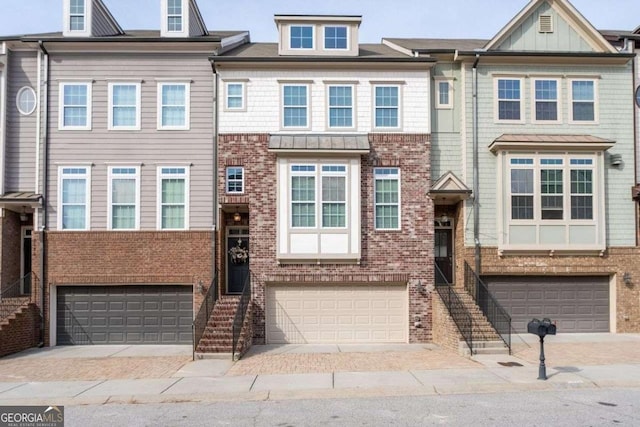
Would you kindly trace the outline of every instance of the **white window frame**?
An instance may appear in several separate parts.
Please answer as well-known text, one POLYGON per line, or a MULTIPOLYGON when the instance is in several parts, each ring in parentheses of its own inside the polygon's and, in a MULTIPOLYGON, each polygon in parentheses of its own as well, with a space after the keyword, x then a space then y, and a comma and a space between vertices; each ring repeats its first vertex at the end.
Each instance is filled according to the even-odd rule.
POLYGON ((157 214, 156 218, 157 222, 157 230, 162 231, 173 231, 188 230, 190 226, 189 224, 190 210, 190 169, 189 165, 170 165, 158 165, 157 170, 157 214), (162 228, 162 180, 165 179, 178 178, 182 178, 185 182, 185 198, 184 202, 185 208, 184 228, 162 228), (184 169, 184 173, 178 173, 174 174, 163 172, 164 169, 184 169))
POLYGON ((227 166, 225 169, 225 190, 227 194, 245 194, 245 168, 242 166, 227 166), (235 179, 231 180, 229 178, 229 169, 240 169, 242 176, 240 180, 235 179), (240 182, 242 189, 241 191, 235 191, 230 189, 230 182, 240 182))
POLYGON ((447 78, 435 78, 435 101, 436 109, 453 109, 454 104, 453 95, 453 79, 447 78), (440 99, 441 91, 441 84, 446 84, 448 88, 448 103, 441 103, 441 97, 440 99))
MULTIPOLYGON (((246 111, 247 107, 246 106, 246 83, 243 81, 225 81, 225 93, 224 110, 229 111, 246 111), (236 85, 241 87, 241 95, 240 93, 241 107, 229 107, 229 100, 231 96, 229 92, 229 86, 233 86, 231 85, 236 85)), ((238 96, 234 95, 233 98, 238 98, 238 96)))
MULTIPOLYGON (((296 83, 298 82, 291 82, 287 83, 282 83, 280 90, 280 100, 281 130, 307 130, 311 128, 311 84, 304 82, 296 83), (306 126, 287 126, 285 123, 285 102, 285 87, 306 87, 306 104, 304 108, 306 109, 306 126)), ((301 106, 289 106, 293 108, 301 108, 301 106)))
POLYGON ((402 84, 392 83, 377 83, 373 84, 372 91, 372 102, 373 106, 372 111, 373 114, 372 119, 372 124, 374 129, 379 130, 392 130, 390 129, 399 130, 402 128, 402 115, 403 111, 402 106, 403 101, 402 84), (395 108, 397 109, 397 126, 377 126, 376 120, 378 108, 390 108, 387 106, 377 106, 376 88, 382 88, 386 87, 392 87, 397 88, 398 94, 398 104, 395 108))
POLYGON ((350 49, 350 26, 344 25, 334 24, 336 25, 327 25, 323 26, 323 33, 322 42, 323 50, 328 51, 345 51, 350 49), (326 32, 328 28, 346 28, 346 46, 343 48, 330 48, 326 46, 326 39, 327 35, 326 32))
POLYGON ((92 126, 92 84, 85 81, 77 81, 71 82, 61 82, 59 85, 59 117, 58 130, 91 130, 92 126), (86 125, 82 126, 73 126, 64 124, 64 111, 65 107, 78 107, 78 105, 74 105, 66 106, 64 103, 64 91, 67 86, 85 86, 87 90, 86 118, 86 125))
POLYGON ((108 171, 108 198, 107 202, 108 210, 107 214, 108 222, 107 226, 109 230, 125 231, 130 230, 140 230, 140 166, 122 165, 120 166, 109 166, 108 171), (113 229, 113 179, 133 179, 135 182, 135 209, 134 228, 121 228, 113 229), (114 169, 134 169, 134 174, 113 174, 114 169))
POLYGON ((164 81, 162 82, 158 82, 157 87, 157 130, 190 130, 190 91, 191 81, 164 81), (177 86, 181 85, 185 87, 185 123, 182 125, 173 126, 167 125, 163 125, 163 108, 165 107, 162 100, 163 88, 166 86, 177 86))
POLYGON ((83 14, 72 13, 71 8, 71 0, 69 0, 69 15, 68 20, 69 18, 68 28, 69 32, 76 33, 87 33, 87 0, 82 0, 84 4, 83 8, 85 9, 83 14), (71 29, 72 21, 72 17, 82 17, 83 21, 83 29, 71 29))
MULTIPOLYGON (((397 231, 402 229, 402 197, 401 172, 400 167, 375 167, 373 171, 373 215, 374 229, 377 231, 397 231), (375 185, 378 179, 394 179, 398 181, 398 200, 397 205, 398 209, 398 227, 394 228, 387 228, 379 227, 376 212, 376 208, 378 204, 375 185), (379 171, 384 170, 393 170, 393 169, 397 170, 395 174, 379 174, 379 171)), ((384 204, 391 206, 396 204, 384 204)))
POLYGON ((58 178, 57 187, 58 191, 57 198, 57 231, 85 231, 90 230, 91 208, 91 165, 67 165, 58 167, 58 178), (85 227, 76 229, 63 228, 63 198, 62 194, 63 188, 63 181, 66 179, 85 179, 85 227), (64 173, 64 169, 85 169, 84 173, 64 173))
MULTIPOLYGON (((525 123, 526 117, 525 105, 524 101, 525 95, 525 79, 521 76, 514 76, 504 75, 502 76, 494 76, 494 90, 493 94, 494 102, 494 119, 495 123, 510 124, 520 124, 525 123), (520 82, 520 97, 519 101, 520 107, 520 119, 501 119, 500 114, 499 105, 501 100, 499 97, 499 80, 514 80, 520 82)), ((515 102, 517 100, 510 99, 505 99, 502 101, 515 102)))
POLYGON ((108 82, 108 130, 141 130, 141 82, 108 82), (114 125, 114 108, 116 107, 113 102, 114 88, 116 86, 136 86, 136 100, 135 105, 120 105, 117 107, 135 107, 135 115, 136 121, 134 126, 118 126, 114 125))
POLYGON ((181 14, 171 14, 169 10, 169 0, 167 0, 166 21, 167 29, 167 33, 184 33, 185 24, 184 1, 180 0, 181 10, 181 14), (180 17, 180 30, 170 30, 169 18, 180 17))
POLYGON ((24 86, 17 92, 16 97, 16 107, 18 111, 21 115, 28 116, 34 112, 38 106, 38 100, 37 95, 35 91, 32 87, 28 86, 24 86), (21 107, 21 96, 26 93, 30 93, 33 97, 34 102, 33 103, 33 107, 28 110, 23 110, 21 107))
MULTIPOLYGON (((576 77, 568 79, 568 97, 569 123, 573 124, 592 125, 599 123, 599 87, 598 78, 592 77, 576 77), (578 120, 574 120, 573 107, 574 100, 573 97, 573 82, 586 81, 593 82, 594 97, 593 101, 594 107, 594 121, 578 120)), ((585 102, 583 101, 574 101, 577 102, 585 102)))
POLYGON ((557 77, 536 77, 531 79, 531 107, 532 123, 539 124, 558 124, 562 122, 562 104, 561 79, 557 77), (551 100, 538 100, 536 97, 536 81, 556 81, 556 99, 555 99, 557 111, 557 118, 554 120, 539 120, 536 113, 537 111, 536 107, 538 101, 543 102, 551 102, 551 100))
POLYGON ((332 130, 351 130, 356 129, 356 86, 353 84, 348 84, 332 83, 327 85, 326 94, 326 98, 327 111, 326 113, 327 121, 326 128, 332 130), (350 107, 342 106, 331 106, 330 99, 330 94, 331 88, 335 87, 347 87, 351 88, 351 103, 350 107), (352 125, 344 127, 342 126, 331 126, 331 117, 330 113, 332 108, 338 109, 342 109, 351 108, 351 119, 352 125))
POLYGON ((316 43, 316 29, 315 25, 305 24, 299 23, 301 24, 290 24, 288 28, 289 32, 288 43, 290 50, 297 51, 310 51, 315 49, 316 43), (311 39, 312 37, 312 45, 310 48, 300 47, 292 47, 292 30, 294 27, 311 28, 312 32, 311 39))

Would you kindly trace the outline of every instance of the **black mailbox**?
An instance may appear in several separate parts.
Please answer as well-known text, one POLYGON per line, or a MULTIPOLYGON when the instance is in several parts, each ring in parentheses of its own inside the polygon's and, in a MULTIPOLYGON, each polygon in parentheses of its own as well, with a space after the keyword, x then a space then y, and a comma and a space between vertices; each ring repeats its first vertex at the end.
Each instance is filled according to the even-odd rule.
POLYGON ((544 337, 547 335, 556 335, 556 326, 548 317, 541 320, 535 318, 527 324, 527 331, 540 337, 540 357, 539 374, 538 379, 543 380, 547 380, 544 350, 544 337))

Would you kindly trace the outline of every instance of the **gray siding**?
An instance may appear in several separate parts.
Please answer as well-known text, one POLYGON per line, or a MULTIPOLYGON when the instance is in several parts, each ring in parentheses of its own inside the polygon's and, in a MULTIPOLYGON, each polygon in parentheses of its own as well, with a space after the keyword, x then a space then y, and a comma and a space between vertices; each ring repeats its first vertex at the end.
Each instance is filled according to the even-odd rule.
POLYGON ((189 0, 189 36, 193 37, 194 36, 198 36, 203 35, 202 27, 198 24, 198 20, 197 18, 198 14, 195 8, 193 1, 189 0))
POLYGON ((107 228, 107 209, 108 166, 120 164, 141 164, 141 230, 156 229, 156 173, 158 163, 191 164, 190 171, 190 229, 210 229, 212 225, 212 204, 213 110, 213 76, 206 54, 112 54, 108 56, 96 54, 66 54, 54 56, 51 77, 50 109, 51 119, 49 186, 49 222, 52 228, 56 228, 58 192, 57 186, 58 166, 71 162, 91 162, 92 201, 91 206, 91 230, 103 230, 107 228), (59 81, 71 78, 93 79, 92 131, 58 131, 59 81), (157 81, 163 79, 191 79, 190 131, 157 131, 157 81), (129 79, 141 83, 141 131, 107 131, 108 113, 108 79, 129 79))
POLYGON ((102 10, 101 6, 100 6, 98 1, 94 1, 92 11, 92 28, 91 26, 93 36, 106 36, 113 35, 117 33, 113 28, 113 27, 109 20, 102 10))
POLYGON ((26 117, 18 112, 16 104, 16 97, 18 92, 22 87, 29 86, 37 92, 37 52, 10 52, 8 56, 7 82, 7 113, 6 124, 7 130, 6 155, 6 173, 5 191, 34 191, 35 187, 36 135, 37 128, 36 111, 26 117))

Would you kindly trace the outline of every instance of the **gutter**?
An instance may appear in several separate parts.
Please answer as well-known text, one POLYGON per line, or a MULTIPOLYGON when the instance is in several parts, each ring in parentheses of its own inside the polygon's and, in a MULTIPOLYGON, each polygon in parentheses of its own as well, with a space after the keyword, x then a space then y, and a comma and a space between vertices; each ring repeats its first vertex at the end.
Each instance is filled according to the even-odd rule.
POLYGON ((480 54, 476 52, 475 60, 472 69, 472 86, 473 108, 473 190, 474 232, 474 246, 475 268, 476 274, 480 276, 480 248, 481 250, 479 235, 479 154, 478 149, 479 145, 478 138, 478 84, 477 69, 480 58, 480 54))
MULTIPOLYGON (((5 154, 5 149, 7 130, 6 132, 7 100, 7 92, 8 84, 7 80, 8 66, 9 61, 8 60, 3 63, 3 70, 2 75, 0 78, 0 154, 0 194, 4 194, 5 186, 5 167, 6 163, 5 154)), ((3 42, 0 45, 0 54, 8 55, 6 44, 7 43, 3 42)))
POLYGON ((214 116, 213 121, 214 126, 213 133, 213 154, 212 158, 213 162, 213 174, 212 197, 213 206, 212 229, 212 239, 211 244, 212 252, 211 273, 212 281, 216 273, 217 248, 218 218, 218 147, 219 125, 219 110, 218 106, 219 98, 219 75, 216 69, 216 65, 214 61, 210 59, 211 66, 214 79, 213 84, 214 95, 213 98, 213 112, 214 116))
MULTIPOLYGON (((638 109, 640 106, 636 105, 636 94, 638 90, 638 84, 636 72, 636 61, 635 59, 631 61, 632 79, 632 90, 634 95, 632 101, 633 116, 634 152, 634 184, 638 185, 638 169, 640 165, 638 165, 638 152, 640 141, 639 142, 640 135, 638 131, 638 109)), ((635 245, 638 246, 640 242, 640 237, 638 232, 636 232, 636 241, 635 245)), ((635 45, 640 43, 640 41, 634 41, 633 44, 635 49, 635 45)), ((625 46, 627 43, 628 39, 625 39, 625 46)), ((637 220, 635 224, 639 224, 637 220)), ((635 212, 638 212, 637 208, 635 212)))
POLYGON ((44 43, 41 39, 38 43, 40 49, 44 55, 44 75, 43 96, 44 100, 43 104, 44 126, 42 133, 43 156, 42 161, 42 215, 40 231, 40 237, 41 245, 39 253, 40 257, 40 273, 41 315, 41 338, 39 346, 44 346, 45 336, 45 317, 47 313, 45 311, 45 297, 46 281, 45 272, 46 252, 47 248, 46 241, 46 235, 48 219, 47 215, 48 193, 48 162, 49 158, 48 135, 49 122, 48 105, 49 69, 50 61, 49 54, 44 45, 44 43))

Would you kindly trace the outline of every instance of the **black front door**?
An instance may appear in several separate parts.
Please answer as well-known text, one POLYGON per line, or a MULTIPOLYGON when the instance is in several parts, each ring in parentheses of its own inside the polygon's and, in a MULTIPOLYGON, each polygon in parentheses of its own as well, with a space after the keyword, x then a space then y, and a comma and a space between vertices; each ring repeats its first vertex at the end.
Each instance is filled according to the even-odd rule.
POLYGON ((442 273, 442 275, 436 272, 436 283, 440 284, 449 283, 449 284, 453 283, 453 248, 452 229, 440 229, 436 228, 435 233, 435 247, 434 249, 435 263, 442 273))
POLYGON ((249 272, 249 240, 248 236, 234 235, 227 236, 227 293, 232 294, 238 294, 242 293, 245 281, 249 272))
POLYGON ((21 270, 22 280, 22 294, 31 294, 31 277, 30 273, 32 272, 32 229, 24 227, 22 231, 22 266, 21 270))

